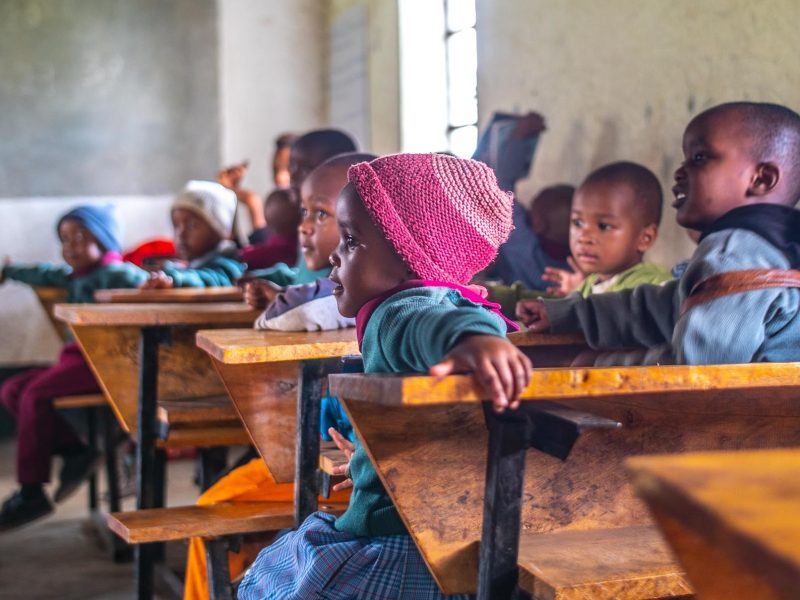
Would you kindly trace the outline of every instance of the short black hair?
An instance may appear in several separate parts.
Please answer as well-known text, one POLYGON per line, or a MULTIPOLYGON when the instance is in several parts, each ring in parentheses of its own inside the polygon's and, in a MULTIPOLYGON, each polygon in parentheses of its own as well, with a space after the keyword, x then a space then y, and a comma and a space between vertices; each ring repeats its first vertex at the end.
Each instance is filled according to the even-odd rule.
POLYGON ((321 159, 325 160, 336 155, 351 152, 355 152, 357 148, 356 144, 352 137, 343 131, 336 129, 317 129, 302 135, 295 139, 292 145, 293 148, 298 148, 304 151, 312 152, 321 159))
POLYGON ((369 153, 348 152, 336 155, 328 159, 317 167, 317 169, 344 167, 348 167, 361 162, 370 162, 378 158, 377 155, 369 153))
POLYGON ((644 225, 654 224, 659 225, 662 217, 663 199, 663 193, 660 183, 654 173, 647 168, 637 163, 626 161, 621 161, 609 164, 599 168, 588 175, 581 185, 582 187, 588 184, 604 182, 602 183, 628 184, 633 190, 642 219, 644 225))
POLYGON ((776 162, 781 169, 783 176, 787 178, 787 189, 795 203, 800 196, 800 114, 784 106, 772 103, 741 101, 719 104, 698 115, 693 121, 718 113, 731 112, 736 114, 736 126, 740 128, 749 141, 751 157, 757 162, 776 162))

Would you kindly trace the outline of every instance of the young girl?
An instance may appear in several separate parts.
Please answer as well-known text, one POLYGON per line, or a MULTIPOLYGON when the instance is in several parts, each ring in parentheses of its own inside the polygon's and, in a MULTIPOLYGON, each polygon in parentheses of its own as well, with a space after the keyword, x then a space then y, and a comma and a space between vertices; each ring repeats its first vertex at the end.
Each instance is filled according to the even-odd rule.
MULTIPOLYGON (((17 477, 22 487, 4 502, 0 514, 0 531, 14 528, 53 512, 53 506, 44 490, 44 484, 49 481, 52 454, 60 454, 64 460, 60 475, 60 484, 54 495, 56 503, 66 499, 92 472, 99 458, 98 454, 87 446, 68 423, 53 408, 52 401, 55 396, 100 393, 100 388, 75 343, 69 343, 63 349, 56 364, 49 368, 28 370, 5 381, 0 389, 0 397, 4 405, 17 421, 17 477)), ((33 285, 67 288, 67 302, 76 303, 94 302, 93 294, 98 289, 136 287, 148 278, 146 273, 134 265, 122 262, 119 228, 111 207, 80 206, 63 215, 56 226, 66 265, 5 265, 0 280, 11 279, 33 285)))
MULTIPOLYGON (((512 198, 498 188, 494 174, 482 163, 439 155, 399 154, 352 166, 348 174, 349 183, 338 199, 336 214, 341 236, 338 248, 331 256, 333 289, 341 315, 355 318, 366 373, 430 373, 440 377, 456 371, 471 371, 489 393, 497 411, 515 407, 530 377, 530 361, 504 338, 507 329, 515 327, 492 305, 465 284, 491 261, 511 230, 512 198)), ((296 530, 262 551, 240 586, 239 599, 346 599, 443 598, 362 447, 357 443, 349 465, 353 489, 349 509, 338 519, 320 512, 311 516, 296 530)))

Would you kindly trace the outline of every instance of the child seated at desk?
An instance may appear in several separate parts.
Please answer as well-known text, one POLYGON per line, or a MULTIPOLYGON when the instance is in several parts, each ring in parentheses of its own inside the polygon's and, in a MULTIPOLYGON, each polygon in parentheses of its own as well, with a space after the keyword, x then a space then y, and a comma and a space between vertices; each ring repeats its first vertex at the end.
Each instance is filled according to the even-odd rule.
POLYGON ((232 286, 244 272, 246 265, 236 260, 236 248, 233 242, 229 239, 236 207, 236 197, 234 192, 217 183, 208 181, 190 181, 172 202, 171 215, 174 231, 176 249, 180 258, 187 262, 185 266, 172 262, 167 262, 162 270, 151 273, 150 278, 142 284, 142 288, 159 289, 166 288, 232 286))
POLYGON ((674 202, 678 224, 701 232, 700 242, 680 279, 658 286, 645 285, 629 290, 585 298, 575 296, 559 301, 540 301, 528 304, 519 316, 533 331, 582 332, 593 349, 610 350, 640 347, 649 349, 641 358, 642 363, 673 362, 680 364, 711 364, 800 361, 800 214, 794 207, 800 197, 800 115, 783 106, 764 103, 736 102, 715 106, 692 119, 683 135, 684 162, 675 173, 674 202))
MULTIPOLYGON (((500 190, 492 171, 482 163, 434 154, 397 154, 352 166, 348 173, 349 183, 340 194, 335 212, 342 238, 331 256, 333 289, 341 315, 355 319, 366 373, 429 373, 442 377, 456 371, 473 371, 477 380, 489 391, 496 410, 517 407, 520 394, 529 381, 531 365, 527 358, 506 339, 506 331, 517 327, 502 316, 499 308, 465 285, 492 260, 512 228, 512 196, 500 190)), ((357 443, 349 465, 353 489, 349 508, 339 519, 324 513, 314 513, 295 531, 287 534, 261 552, 239 587, 239 599, 304 599, 321 596, 333 600, 357 597, 366 600, 412 598, 443 598, 362 446, 357 443)), ((347 453, 345 442, 336 440, 347 453)))
MULTIPOLYGON (((7 379, 0 389, 0 400, 17 422, 17 442, 16 471, 21 488, 5 500, 0 511, 0 531, 12 529, 44 516, 53 511, 53 505, 44 490, 44 485, 49 481, 52 456, 56 454, 63 457, 59 486, 54 495, 55 502, 61 502, 77 489, 81 482, 91 475, 99 460, 99 455, 81 440, 77 433, 53 408, 53 398, 61 396, 101 393, 100 389, 77 344, 68 342, 63 348, 56 364, 48 368, 31 369, 7 379)), ((58 220, 57 231, 66 264, 4 265, 0 280, 16 280, 30 285, 66 288, 68 303, 93 303, 95 290, 113 288, 135 288, 148 278, 146 272, 131 264, 122 262, 119 226, 111 206, 100 207, 85 205, 71 210, 58 220)))
MULTIPOLYGON (((659 284, 671 279, 671 274, 664 268, 644 261, 644 254, 655 242, 661 217, 663 200, 661 186, 653 173, 643 166, 629 162, 617 162, 602 167, 591 173, 575 192, 570 213, 570 248, 577 271, 586 277, 562 270, 548 269, 544 277, 556 285, 547 290, 550 294, 563 295, 576 291, 583 297, 632 287, 645 283, 659 284)), ((520 301, 519 311, 541 294, 537 291, 516 289, 516 299, 520 301)), ((511 305, 514 299, 508 297, 507 288, 500 288, 503 307, 514 314, 515 310, 511 305)), ((499 293, 490 289, 491 300, 499 293)))
MULTIPOLYGON (((339 233, 335 217, 336 199, 347 182, 347 169, 354 164, 376 158, 371 154, 346 153, 327 160, 319 166, 305 179, 301 188, 301 208, 302 220, 298 228, 302 252, 308 269, 326 274, 312 283, 292 286, 282 290, 270 288, 270 303, 254 324, 256 328, 289 331, 320 331, 355 326, 355 319, 340 316, 333 293, 334 284, 327 276, 330 271, 329 257, 339 242, 339 233)), ((257 458, 234 470, 204 492, 198 500, 198 505, 210 505, 222 502, 267 501, 293 501, 294 485, 275 483, 261 458, 257 458)), ((184 600, 203 600, 209 598, 205 555, 202 540, 194 538, 190 544, 184 588, 184 600)), ((352 436, 350 426, 338 405, 329 398, 323 398, 320 430, 324 440, 331 441, 327 428, 334 426, 346 437, 352 436)), ((229 554, 229 570, 232 578, 238 576, 252 560, 261 548, 244 546, 240 552, 229 554)), ((252 284, 245 284, 245 299, 251 306, 263 308, 261 295, 254 295, 252 284)), ((346 502, 349 497, 349 490, 333 494, 330 500, 336 502, 346 502)))
POLYGON ((279 189, 271 192, 266 198, 264 210, 267 221, 266 229, 267 233, 266 239, 261 243, 244 247, 238 253, 238 259, 247 265, 248 270, 265 269, 279 263, 294 264, 298 257, 298 242, 297 229, 300 219, 300 210, 289 189, 279 189))

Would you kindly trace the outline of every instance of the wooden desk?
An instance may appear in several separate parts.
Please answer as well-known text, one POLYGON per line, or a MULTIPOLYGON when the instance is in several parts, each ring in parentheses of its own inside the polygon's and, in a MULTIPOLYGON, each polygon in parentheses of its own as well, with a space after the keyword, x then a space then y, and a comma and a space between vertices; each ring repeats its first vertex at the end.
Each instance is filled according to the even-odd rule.
POLYGON ((233 286, 228 287, 187 288, 153 289, 109 289, 97 290, 94 295, 95 302, 103 303, 194 303, 217 302, 243 302, 243 293, 241 289, 233 286))
MULTIPOLYGON (((197 303, 193 304, 115 304, 97 305, 63 304, 55 306, 55 316, 67 322, 122 426, 137 437, 137 508, 158 508, 164 505, 163 470, 163 455, 156 456, 156 416, 157 400, 224 395, 224 388, 216 375, 208 366, 208 358, 194 345, 194 332, 198 327, 233 326, 251 327, 258 313, 241 303, 197 303)), ((137 589, 140 598, 151 598, 153 593, 153 566, 158 550, 148 545, 136 546, 137 564, 137 589)))
POLYGON ((341 370, 341 357, 359 352, 354 329, 317 332, 256 331, 252 330, 214 330, 197 332, 197 345, 209 354, 232 399, 250 437, 277 483, 295 481, 295 498, 296 520, 298 524, 316 509, 318 496, 317 473, 319 461, 320 400, 324 392, 324 381, 327 375, 341 370))
POLYGON ((737 598, 752 600, 792 600, 800 598, 800 449, 719 453, 699 453, 676 456, 636 457, 627 461, 638 493, 647 503, 656 521, 686 570, 699 600, 726 600, 737 598))
MULTIPOLYGON (((800 363, 688 367, 649 367, 534 370, 521 410, 494 415, 470 376, 453 376, 438 382, 428 377, 331 375, 331 392, 343 401, 352 421, 399 512, 444 593, 479 592, 481 598, 507 598, 515 582, 519 536, 633 527, 652 524, 645 506, 637 499, 622 467, 626 457, 646 453, 800 445, 800 363), (581 412, 559 422, 558 412, 564 409, 581 412), (602 426, 603 420, 623 424, 619 430, 602 426), (547 452, 527 452, 531 440, 547 452), (573 419, 573 429, 562 426, 573 419)), ((657 581, 664 596, 690 593, 679 573, 657 581)), ((532 592, 538 582, 529 578, 527 591, 532 592)))
POLYGON ((54 306, 58 303, 65 302, 68 290, 62 288, 31 286, 46 314, 62 341, 66 342, 68 339, 68 330, 64 323, 55 318, 54 313, 54 306))

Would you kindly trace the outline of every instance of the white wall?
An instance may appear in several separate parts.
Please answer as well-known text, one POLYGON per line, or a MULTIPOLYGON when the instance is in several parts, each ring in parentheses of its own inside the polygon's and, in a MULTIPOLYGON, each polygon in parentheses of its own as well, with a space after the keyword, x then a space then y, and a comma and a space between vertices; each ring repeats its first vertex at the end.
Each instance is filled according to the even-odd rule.
POLYGON ((795 0, 669 0, 634 0, 553 2, 549 0, 477 0, 479 73, 478 92, 482 122, 495 110, 540 111, 547 117, 548 128, 538 148, 531 179, 518 189, 527 201, 538 187, 562 181, 578 183, 589 171, 605 163, 626 158, 643 163, 658 175, 664 188, 666 203, 660 238, 650 257, 668 265, 692 252, 692 245, 674 221, 671 192, 672 175, 682 158, 680 142, 684 127, 692 116, 712 105, 725 101, 743 99, 779 102, 800 110, 800 38, 796 33, 800 15, 800 3, 795 0))
MULTIPOLYGON (((226 163, 249 158, 252 166, 244 183, 263 194, 271 188, 271 154, 275 136, 287 130, 301 131, 323 125, 325 103, 323 86, 326 3, 318 0, 218 0, 221 110, 221 159, 226 163)), ((170 195, 141 197, 78 198, 70 197, 44 198, 0 198, 0 257, 7 255, 16 261, 60 260, 54 228, 57 217, 76 204, 86 202, 111 203, 117 206, 126 228, 125 243, 127 247, 149 237, 171 235, 168 213, 170 195)), ((0 287, 0 365, 41 363, 51 361, 57 354, 60 343, 31 291, 24 286, 10 283, 0 287)), ((211 177, 214 173, 202 173, 197 177, 211 177)))

